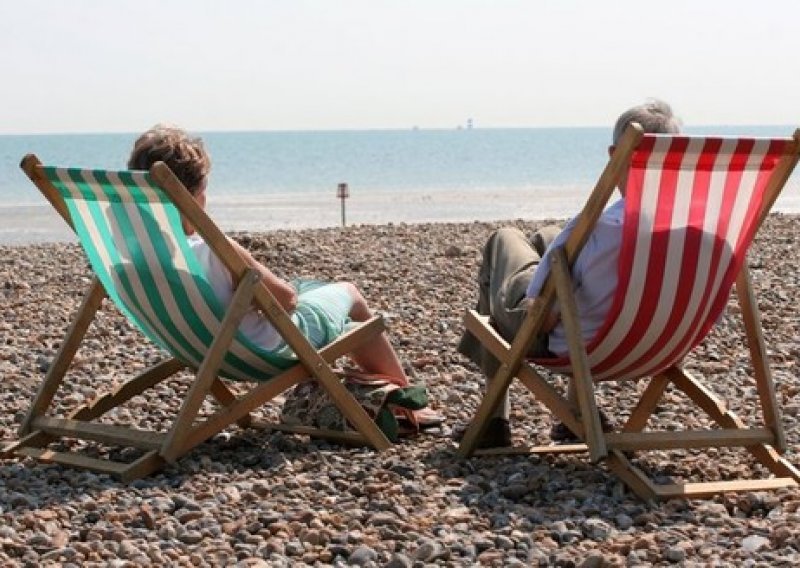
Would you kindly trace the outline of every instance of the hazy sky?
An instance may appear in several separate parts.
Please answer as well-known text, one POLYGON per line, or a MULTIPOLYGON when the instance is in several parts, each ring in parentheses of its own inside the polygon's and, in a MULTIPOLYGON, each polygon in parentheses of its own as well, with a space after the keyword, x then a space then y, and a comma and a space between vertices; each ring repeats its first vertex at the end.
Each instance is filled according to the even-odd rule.
POLYGON ((140 131, 159 121, 174 121, 194 131, 397 128, 452 128, 472 118, 476 127, 607 126, 627 107, 654 96, 668 100, 686 124, 800 124, 800 65, 797 58, 800 0, 678 0, 662 1, 533 0, 0 0, 0 133, 140 131))

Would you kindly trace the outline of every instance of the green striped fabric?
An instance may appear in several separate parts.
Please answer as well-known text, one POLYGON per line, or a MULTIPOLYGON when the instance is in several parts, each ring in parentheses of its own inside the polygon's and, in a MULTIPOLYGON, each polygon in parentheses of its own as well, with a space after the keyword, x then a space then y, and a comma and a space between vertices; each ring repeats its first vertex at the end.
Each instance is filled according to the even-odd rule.
MULTIPOLYGON (((94 271, 117 306, 145 335, 176 358, 195 368, 199 366, 219 328, 225 312, 187 241, 178 210, 147 172, 128 171, 85 170, 70 168, 44 167, 44 173, 64 198, 77 234, 94 271)), ((235 380, 264 381, 297 362, 260 348, 238 331, 223 362, 220 375, 235 380)))

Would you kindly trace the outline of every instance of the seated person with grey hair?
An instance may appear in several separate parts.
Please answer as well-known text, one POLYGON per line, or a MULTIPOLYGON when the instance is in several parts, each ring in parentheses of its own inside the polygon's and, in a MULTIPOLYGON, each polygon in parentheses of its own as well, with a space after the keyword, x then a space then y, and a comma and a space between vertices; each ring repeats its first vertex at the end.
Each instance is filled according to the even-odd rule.
MULTIPOLYGON (((511 342, 525 319, 527 305, 540 294, 550 268, 550 250, 565 243, 576 223, 575 217, 563 228, 548 226, 536 232, 530 240, 518 229, 511 227, 501 228, 491 234, 484 248, 483 259, 478 276, 478 313, 488 316, 500 334, 511 342)), ((571 270, 583 338, 588 342, 601 327, 610 308, 617 284, 617 267, 624 215, 625 179, 618 186, 622 197, 604 211, 571 270)), ((613 143, 608 150, 610 155, 630 123, 638 123, 646 133, 679 133, 680 123, 667 103, 656 99, 627 110, 618 118, 613 131, 613 143)), ((565 330, 555 309, 547 319, 528 356, 535 357, 562 356, 568 352, 565 330)), ((511 446, 508 392, 505 398, 499 406, 478 443, 479 448, 511 446)), ((496 373, 499 363, 470 332, 465 331, 457 349, 479 366, 490 381, 496 373)), ((557 422, 551 430, 551 439, 561 442, 574 440, 575 436, 563 423, 557 422)), ((574 385, 570 382, 567 399, 576 406, 577 397, 574 385)), ((612 428, 612 422, 601 412, 601 421, 604 429, 612 428)))

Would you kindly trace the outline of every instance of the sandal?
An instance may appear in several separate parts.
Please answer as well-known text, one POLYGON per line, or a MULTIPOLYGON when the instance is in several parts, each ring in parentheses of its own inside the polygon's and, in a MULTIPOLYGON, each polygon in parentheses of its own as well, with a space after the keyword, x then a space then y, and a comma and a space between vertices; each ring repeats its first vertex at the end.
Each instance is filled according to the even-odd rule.
POLYGON ((414 411, 414 416, 418 423, 421 429, 437 427, 445 422, 445 416, 428 407, 426 407, 419 410, 414 411))
POLYGON ((395 416, 401 426, 409 426, 418 430, 425 430, 440 427, 445 421, 445 416, 428 407, 417 410, 399 409, 395 416))

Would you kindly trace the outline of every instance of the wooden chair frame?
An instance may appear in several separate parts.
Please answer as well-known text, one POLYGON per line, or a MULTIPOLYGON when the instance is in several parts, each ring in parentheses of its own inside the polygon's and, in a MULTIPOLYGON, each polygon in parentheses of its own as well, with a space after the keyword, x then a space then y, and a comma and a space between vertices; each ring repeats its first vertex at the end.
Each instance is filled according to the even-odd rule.
MULTIPOLYGON (((459 455, 466 458, 476 453, 477 442, 512 381, 515 377, 583 442, 578 444, 480 450, 479 454, 588 452, 593 464, 601 460, 642 499, 690 498, 704 497, 722 492, 765 490, 797 485, 800 481, 800 471, 780 455, 787 447, 774 385, 768 362, 760 318, 746 262, 738 275, 735 286, 744 324, 763 420, 762 427, 750 428, 696 378, 676 365, 652 377, 626 423, 618 433, 602 432, 586 350, 583 340, 571 282, 570 269, 620 180, 643 134, 638 125, 632 125, 622 138, 580 215, 577 225, 564 246, 554 252, 551 273, 540 296, 530 305, 521 328, 510 345, 499 335, 486 318, 472 309, 465 315, 465 326, 500 361, 500 367, 490 383, 475 416, 458 449, 459 455), (626 456, 627 452, 644 450, 743 446, 776 477, 766 479, 718 481, 662 485, 655 483, 626 456), (557 297, 565 330, 578 400, 576 409, 525 358, 557 297), (685 393, 720 428, 677 432, 644 432, 645 426, 670 383, 685 393)), ((758 226, 763 222, 800 157, 800 132, 799 128, 767 185, 758 226)))
MULTIPOLYGON (((49 417, 47 412, 106 294, 102 284, 94 278, 19 429, 21 439, 2 450, 5 455, 31 456, 46 461, 108 473, 127 481, 148 475, 179 458, 215 434, 234 423, 242 427, 254 426, 310 435, 348 444, 367 444, 378 450, 386 450, 391 443, 337 377, 330 364, 385 330, 382 317, 373 317, 318 351, 303 336, 254 270, 241 258, 222 233, 165 164, 159 162, 150 169, 151 176, 234 275, 235 293, 215 338, 195 374, 177 415, 168 432, 160 432, 95 422, 97 418, 188 367, 178 359, 168 358, 147 369, 110 392, 101 395, 63 418, 49 417), (218 376, 220 366, 242 318, 252 304, 261 310, 296 354, 300 362, 265 382, 258 384, 238 398, 218 376), (318 380, 355 431, 344 432, 268 423, 252 419, 251 412, 292 387, 307 380, 318 380), (95 458, 77 453, 51 451, 46 446, 61 438, 76 438, 111 445, 140 448, 145 453, 130 464, 95 458), (221 405, 216 412, 198 421, 199 410, 209 395, 221 405)), ((40 161, 32 154, 23 159, 21 167, 66 222, 72 227, 69 212, 60 194, 43 173, 40 161)))

